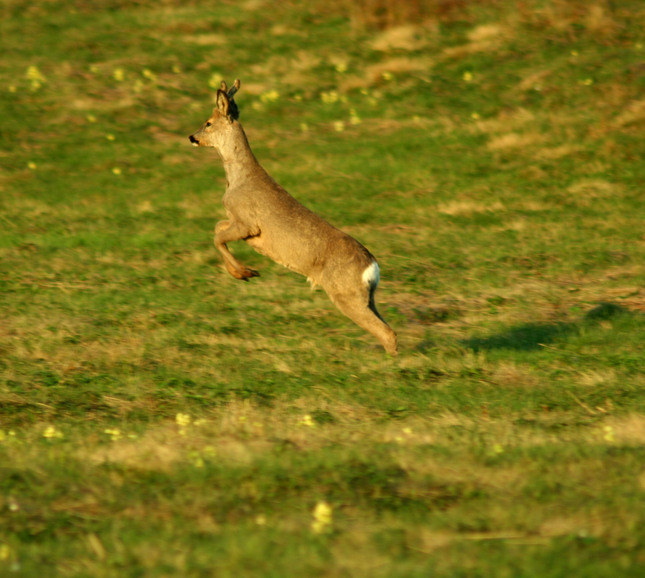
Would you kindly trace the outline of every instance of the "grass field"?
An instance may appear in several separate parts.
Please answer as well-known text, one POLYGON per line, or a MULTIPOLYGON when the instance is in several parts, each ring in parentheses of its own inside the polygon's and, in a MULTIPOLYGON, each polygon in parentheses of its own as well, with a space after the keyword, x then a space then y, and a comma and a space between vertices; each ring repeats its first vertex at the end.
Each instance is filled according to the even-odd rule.
POLYGON ((5 0, 0 7, 0 428, 0 576, 77 577, 568 577, 637 577, 645 573, 645 8, 640 1, 401 2, 410 12, 387 12, 380 2, 153 1, 5 0), (191 148, 187 138, 209 115, 217 85, 242 78, 237 104, 252 147, 266 169, 299 200, 364 243, 380 261, 379 309, 399 335, 400 353, 394 358, 337 311, 322 291, 237 242, 231 250, 262 276, 242 284, 227 275, 211 242, 214 223, 223 217, 224 170, 214 150, 191 148))

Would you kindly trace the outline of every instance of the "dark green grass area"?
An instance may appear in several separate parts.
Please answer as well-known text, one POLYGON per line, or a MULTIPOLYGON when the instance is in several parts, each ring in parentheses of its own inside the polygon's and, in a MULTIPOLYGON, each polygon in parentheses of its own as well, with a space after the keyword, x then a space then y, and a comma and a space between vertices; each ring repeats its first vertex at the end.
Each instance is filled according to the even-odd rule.
POLYGON ((0 9, 0 292, 0 576, 257 576, 393 577, 449 576, 642 576, 644 570, 645 240, 643 236, 645 14, 639 2, 410 3, 350 2, 121 2, 9 2, 0 9), (215 151, 192 148, 187 138, 210 114, 215 88, 238 77, 243 83, 236 100, 252 147, 266 169, 299 200, 364 243, 381 263, 378 308, 399 335, 400 355, 389 358, 372 338, 339 313, 324 293, 240 243, 231 243, 233 253, 262 276, 245 284, 228 277, 212 244, 213 227, 223 216, 224 171, 215 151))

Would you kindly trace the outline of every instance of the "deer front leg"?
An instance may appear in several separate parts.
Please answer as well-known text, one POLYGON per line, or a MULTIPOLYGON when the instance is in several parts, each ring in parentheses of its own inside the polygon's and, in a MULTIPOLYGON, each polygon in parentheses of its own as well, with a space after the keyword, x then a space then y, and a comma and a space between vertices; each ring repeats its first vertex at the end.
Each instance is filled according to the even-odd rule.
POLYGON ((259 276, 259 272, 242 265, 230 252, 226 244, 233 241, 246 239, 259 233, 259 231, 254 232, 246 225, 237 221, 221 221, 216 224, 215 230, 214 243, 217 249, 222 255, 226 269, 234 278, 246 281, 251 277, 259 276))

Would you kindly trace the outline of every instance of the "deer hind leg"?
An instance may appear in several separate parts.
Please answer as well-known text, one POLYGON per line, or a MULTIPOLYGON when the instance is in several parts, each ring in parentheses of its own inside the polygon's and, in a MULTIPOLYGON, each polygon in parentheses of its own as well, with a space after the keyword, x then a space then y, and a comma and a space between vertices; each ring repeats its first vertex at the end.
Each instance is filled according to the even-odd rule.
POLYGON ((246 239, 259 233, 251 231, 249 227, 237 221, 228 220, 230 221, 221 221, 216 224, 215 231, 214 242, 215 246, 222 256, 224 260, 224 264, 226 269, 234 278, 247 281, 251 277, 259 276, 259 272, 242 265, 231 253, 226 244, 233 241, 246 239))
POLYGON ((387 352, 392 355, 396 355, 398 350, 396 334, 382 318, 379 314, 374 304, 373 294, 375 287, 361 287, 360 290, 350 293, 330 295, 333 301, 340 311, 361 327, 371 333, 380 342, 387 352))

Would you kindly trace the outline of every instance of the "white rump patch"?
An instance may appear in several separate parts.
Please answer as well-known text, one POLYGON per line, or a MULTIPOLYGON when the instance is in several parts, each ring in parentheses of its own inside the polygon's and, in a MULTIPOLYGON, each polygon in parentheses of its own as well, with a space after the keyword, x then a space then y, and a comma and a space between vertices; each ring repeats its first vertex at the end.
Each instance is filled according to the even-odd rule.
POLYGON ((380 272, 379 267, 376 261, 373 261, 364 271, 362 275, 362 279, 365 284, 370 287, 374 287, 378 285, 380 278, 380 272))

